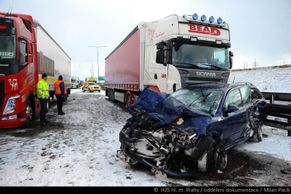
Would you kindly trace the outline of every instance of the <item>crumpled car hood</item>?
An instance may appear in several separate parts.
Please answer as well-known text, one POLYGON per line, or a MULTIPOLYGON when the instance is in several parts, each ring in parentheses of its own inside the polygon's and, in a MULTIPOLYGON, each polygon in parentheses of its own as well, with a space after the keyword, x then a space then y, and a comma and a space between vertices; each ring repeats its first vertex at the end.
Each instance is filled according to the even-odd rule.
POLYGON ((133 107, 129 111, 133 114, 133 109, 137 109, 141 111, 154 121, 153 123, 154 127, 160 127, 165 126, 171 124, 181 117, 188 118, 183 125, 185 127, 193 127, 197 129, 199 134, 206 134, 206 128, 207 124, 211 122, 211 118, 208 114, 201 112, 197 111, 193 111, 187 108, 187 106, 182 103, 175 98, 167 94, 161 93, 156 92, 148 89, 144 89, 144 90, 139 96, 136 102, 133 107))
POLYGON ((207 128, 209 125, 209 124, 213 122, 213 119, 209 116, 203 116, 199 117, 195 117, 185 121, 182 127, 187 128, 192 128, 194 131, 198 136, 203 135, 207 135, 207 128))

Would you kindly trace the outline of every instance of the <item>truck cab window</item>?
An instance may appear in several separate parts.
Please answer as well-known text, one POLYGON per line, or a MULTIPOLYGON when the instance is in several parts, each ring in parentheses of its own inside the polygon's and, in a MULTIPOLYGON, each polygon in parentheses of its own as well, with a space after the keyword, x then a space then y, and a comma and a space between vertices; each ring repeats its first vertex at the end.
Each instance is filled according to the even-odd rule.
POLYGON ((25 40, 20 40, 19 43, 19 48, 20 54, 19 65, 21 66, 25 66, 27 63, 27 46, 26 46, 27 44, 25 40))

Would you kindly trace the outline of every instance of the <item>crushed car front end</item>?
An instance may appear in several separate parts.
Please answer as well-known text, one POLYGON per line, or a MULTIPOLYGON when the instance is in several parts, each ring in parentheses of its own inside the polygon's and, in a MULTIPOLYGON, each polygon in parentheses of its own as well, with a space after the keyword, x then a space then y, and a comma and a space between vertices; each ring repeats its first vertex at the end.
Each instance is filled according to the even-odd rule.
POLYGON ((142 163, 152 168, 154 172, 162 172, 169 176, 180 177, 190 176, 197 169, 198 163, 206 154, 211 152, 216 146, 217 141, 215 139, 219 132, 215 131, 215 127, 218 123, 215 118, 208 114, 198 110, 194 111, 189 110, 184 104, 171 96, 165 96, 149 90, 142 93, 136 104, 131 110, 132 118, 127 121, 127 123, 121 131, 119 137, 121 144, 121 148, 118 153, 118 157, 124 160, 131 165, 142 163))
POLYGON ((204 155, 212 150, 216 142, 213 136, 198 136, 192 128, 182 129, 177 126, 170 126, 151 131, 140 129, 135 129, 128 127, 124 127, 120 134, 121 149, 119 153, 119 156, 132 166, 138 163, 142 163, 150 167, 155 171, 160 171, 174 177, 186 177, 191 175, 198 168, 198 161, 202 159, 204 155))
POLYGON ((221 85, 210 85, 196 86, 189 89, 182 89, 170 95, 155 92, 147 89, 142 92, 134 106, 129 109, 132 116, 127 122, 121 131, 119 138, 121 146, 117 156, 129 164, 134 165, 141 163, 151 167, 153 172, 179 178, 192 176, 197 170, 217 172, 223 172, 227 165, 227 150, 247 141, 252 136, 250 132, 256 132, 261 127, 260 118, 260 114, 256 115, 259 103, 248 102, 245 106, 240 109, 232 105, 228 107, 235 107, 233 110, 229 108, 225 110, 226 99, 233 99, 231 98, 226 98, 234 89, 237 90, 237 86, 221 85), (230 112, 240 110, 237 112, 230 112))

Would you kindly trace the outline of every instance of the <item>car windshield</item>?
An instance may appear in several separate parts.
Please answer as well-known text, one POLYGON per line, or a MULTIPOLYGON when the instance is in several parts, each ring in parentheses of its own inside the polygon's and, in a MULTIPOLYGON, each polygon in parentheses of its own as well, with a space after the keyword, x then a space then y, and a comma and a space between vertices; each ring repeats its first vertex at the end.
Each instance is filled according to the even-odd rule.
POLYGON ((228 49, 222 47, 222 48, 200 45, 196 45, 177 42, 174 42, 173 51, 172 61, 173 65, 178 66, 176 67, 193 68, 207 69, 220 70, 229 70, 228 49))
POLYGON ((172 94, 173 97, 180 101, 187 106, 190 110, 194 111, 196 110, 204 112, 209 114, 214 115, 214 113, 217 108, 222 97, 223 91, 219 88, 207 88, 199 87, 201 88, 187 89, 182 89, 172 94))
POLYGON ((96 83, 92 82, 90 83, 88 84, 90 85, 98 85, 96 83))

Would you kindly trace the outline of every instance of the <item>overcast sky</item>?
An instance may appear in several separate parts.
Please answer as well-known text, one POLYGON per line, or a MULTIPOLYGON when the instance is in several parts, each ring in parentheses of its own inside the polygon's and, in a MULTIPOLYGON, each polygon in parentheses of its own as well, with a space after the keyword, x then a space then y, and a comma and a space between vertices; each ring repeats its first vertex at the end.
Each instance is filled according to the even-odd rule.
POLYGON ((231 32, 232 44, 231 50, 234 52, 234 68, 240 68, 246 66, 253 67, 255 59, 258 66, 274 65, 286 63, 291 64, 291 0, 218 0, 127 0, 0 0, 0 12, 6 12, 10 11, 15 12, 29 14, 39 21, 42 25, 64 49, 72 57, 72 75, 77 75, 83 78, 89 76, 92 63, 94 63, 96 68, 96 49, 87 47, 91 45, 102 46, 108 46, 100 49, 99 62, 101 69, 101 74, 104 74, 105 57, 114 49, 139 22, 157 20, 172 14, 192 14, 196 12, 200 15, 205 14, 208 16, 221 17, 229 24, 231 32))

